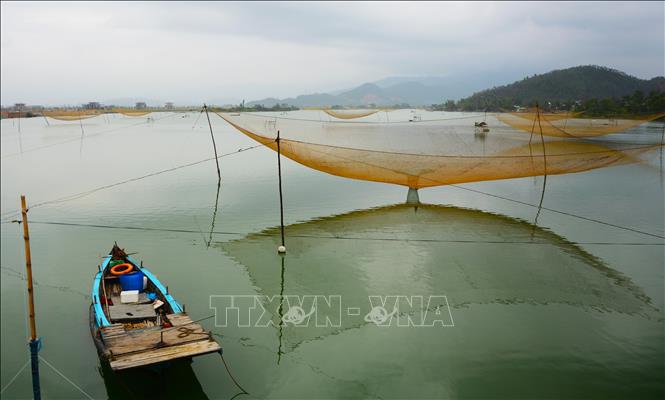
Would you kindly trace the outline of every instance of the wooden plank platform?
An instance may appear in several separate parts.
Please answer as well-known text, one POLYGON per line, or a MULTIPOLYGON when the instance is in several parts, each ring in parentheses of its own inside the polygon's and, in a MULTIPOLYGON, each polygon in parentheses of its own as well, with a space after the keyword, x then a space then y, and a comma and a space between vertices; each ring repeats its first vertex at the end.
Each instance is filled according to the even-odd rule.
POLYGON ((112 369, 117 370, 152 364, 175 359, 220 351, 221 347, 215 340, 211 338, 201 325, 192 322, 191 318, 186 313, 168 314, 167 318, 174 327, 164 330, 159 327, 153 327, 140 330, 126 330, 122 324, 115 324, 101 329, 102 337, 110 355, 110 362, 112 369))
POLYGON ((205 340, 176 346, 167 347, 145 352, 116 357, 110 363, 112 370, 120 370, 159 363, 179 358, 196 356, 216 352, 222 348, 214 341, 209 341, 205 340))
POLYGON ((102 336, 103 339, 106 340, 112 337, 120 335, 124 335, 126 332, 123 324, 114 324, 107 327, 106 327, 101 330, 102 336))

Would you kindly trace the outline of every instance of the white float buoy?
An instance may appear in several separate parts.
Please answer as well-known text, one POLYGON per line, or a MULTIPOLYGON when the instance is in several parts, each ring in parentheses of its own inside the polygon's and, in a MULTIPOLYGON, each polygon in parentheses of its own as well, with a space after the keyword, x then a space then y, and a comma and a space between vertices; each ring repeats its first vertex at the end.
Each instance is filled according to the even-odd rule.
POLYGON ((277 250, 279 251, 277 252, 281 254, 286 253, 286 247, 282 245, 280 245, 277 250))

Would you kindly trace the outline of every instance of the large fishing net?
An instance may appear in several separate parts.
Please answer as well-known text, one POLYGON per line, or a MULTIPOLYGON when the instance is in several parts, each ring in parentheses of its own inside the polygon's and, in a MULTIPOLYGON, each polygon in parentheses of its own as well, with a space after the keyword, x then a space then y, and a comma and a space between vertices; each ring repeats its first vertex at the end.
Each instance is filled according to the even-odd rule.
POLYGON ((522 125, 530 132, 534 121, 518 116, 502 114, 497 117, 487 116, 486 125, 475 123, 471 118, 483 119, 483 115, 443 118, 433 119, 431 114, 410 122, 322 121, 290 118, 264 114, 237 113, 219 115, 237 129, 258 142, 277 150, 276 138, 279 131, 281 153, 292 160, 320 171, 349 178, 403 185, 415 189, 434 186, 469 182, 571 173, 641 161, 646 154, 662 147, 661 125, 655 123, 613 138, 600 140, 583 140, 575 137, 552 134, 543 126, 542 136, 537 122, 550 127, 561 121, 568 121, 568 130, 585 137, 600 131, 613 133, 635 127, 639 121, 616 122, 623 128, 591 125, 587 130, 581 126, 590 123, 582 118, 580 122, 573 118, 535 117, 536 127, 533 135, 525 135, 522 125), (517 127, 500 123, 506 119, 514 120, 517 127))
POLYGON ((113 112, 118 113, 125 116, 132 117, 138 117, 145 116, 153 112, 154 111, 148 110, 124 109, 123 109, 117 108, 113 110, 113 112))
POLYGON ((77 121, 85 119, 93 118, 104 113, 100 110, 53 110, 41 112, 45 116, 56 120, 65 121, 77 121))
POLYGON ((322 109, 322 111, 331 116, 338 119, 354 119, 366 117, 375 114, 381 110, 346 110, 322 109))
POLYGON ((527 113, 510 113, 498 114, 498 119, 505 124, 522 131, 539 135, 541 131, 543 135, 548 136, 570 138, 580 138, 602 136, 625 131, 650 121, 664 117, 665 113, 637 116, 620 116, 608 118, 580 118, 581 114, 525 112, 527 113))

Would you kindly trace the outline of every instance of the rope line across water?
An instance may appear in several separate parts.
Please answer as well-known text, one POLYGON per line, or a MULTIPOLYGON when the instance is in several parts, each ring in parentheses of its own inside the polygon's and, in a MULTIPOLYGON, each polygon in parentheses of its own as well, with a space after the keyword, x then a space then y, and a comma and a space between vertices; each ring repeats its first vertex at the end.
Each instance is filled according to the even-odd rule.
MULTIPOLYGON (((162 174, 197 165, 214 160, 217 158, 222 158, 261 147, 265 146, 262 144, 261 144, 239 149, 237 151, 224 154, 217 157, 212 157, 180 165, 151 173, 102 186, 82 192, 55 199, 39 202, 30 206, 29 209, 32 209, 46 205, 60 203, 75 200, 103 190, 162 174)), ((19 210, 8 212, 2 214, 2 219, 19 215, 19 210)), ((2 221, 6 223, 10 221, 2 221)))
POLYGON ((41 356, 38 357, 42 361, 66 381, 72 385, 74 387, 86 397, 91 400, 94 400, 94 398, 77 385, 65 375, 50 363, 44 358, 41 356))
MULTIPOLYGON (((318 235, 293 234, 288 237, 295 238, 318 239, 347 240, 386 241, 391 242, 414 242, 474 244, 521 244, 544 245, 551 244, 548 242, 525 240, 487 240, 441 239, 410 239, 400 238, 378 237, 318 235)), ((176 233, 201 234, 200 230, 187 229, 183 228, 163 228, 132 226, 121 226, 94 224, 72 223, 57 221, 40 221, 30 221, 31 224, 52 225, 60 226, 126 230, 152 231, 176 233)), ((577 245, 614 245, 637 246, 665 246, 665 242, 659 243, 623 242, 582 241, 580 242, 568 242, 577 245)), ((213 234, 220 235, 246 235, 246 232, 221 231, 212 231, 213 234)), ((270 237, 278 235, 276 234, 262 232, 253 235, 270 237)))
POLYGON ((0 394, 4 393, 7 388, 11 386, 11 385, 17 378, 25 368, 29 365, 31 360, 29 358, 26 363, 22 366, 13 378, 4 386, 0 392, 0 394))
POLYGON ((459 189, 469 191, 480 194, 520 204, 568 216, 591 222, 613 227, 661 239, 665 239, 665 237, 657 234, 651 233, 633 228, 611 223, 596 219, 558 210, 533 204, 486 192, 457 185, 451 184, 450 186, 459 189))

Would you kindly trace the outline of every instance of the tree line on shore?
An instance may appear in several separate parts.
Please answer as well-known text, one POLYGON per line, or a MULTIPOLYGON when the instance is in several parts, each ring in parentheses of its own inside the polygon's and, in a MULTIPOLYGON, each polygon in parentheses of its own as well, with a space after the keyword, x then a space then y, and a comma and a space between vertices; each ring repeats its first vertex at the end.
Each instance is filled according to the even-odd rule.
POLYGON ((537 105, 545 112, 569 111, 574 112, 582 112, 588 116, 608 116, 649 114, 665 112, 665 92, 652 90, 647 94, 637 89, 633 94, 619 97, 597 98, 592 98, 584 100, 566 100, 540 101, 534 100, 524 101, 518 98, 507 98, 475 96, 457 101, 448 100, 443 103, 431 105, 432 110, 441 111, 491 111, 495 112, 506 111, 515 111, 522 108, 532 108, 537 105))

